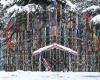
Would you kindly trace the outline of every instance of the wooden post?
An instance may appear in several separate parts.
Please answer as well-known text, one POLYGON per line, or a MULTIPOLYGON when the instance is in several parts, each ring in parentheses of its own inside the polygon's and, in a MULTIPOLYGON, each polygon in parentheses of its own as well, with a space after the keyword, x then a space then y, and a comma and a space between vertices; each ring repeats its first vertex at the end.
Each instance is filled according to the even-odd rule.
POLYGON ((39 55, 39 71, 41 71, 41 52, 39 55))

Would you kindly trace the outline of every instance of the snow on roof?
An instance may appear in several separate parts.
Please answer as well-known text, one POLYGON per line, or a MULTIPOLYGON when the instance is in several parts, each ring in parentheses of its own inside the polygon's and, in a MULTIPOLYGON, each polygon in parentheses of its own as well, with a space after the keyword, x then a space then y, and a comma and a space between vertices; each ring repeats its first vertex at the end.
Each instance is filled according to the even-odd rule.
POLYGON ((83 10, 82 13, 84 13, 88 11, 95 11, 99 9, 100 11, 100 6, 96 6, 94 5, 92 6, 91 6, 83 10))
POLYGON ((36 55, 44 51, 56 48, 62 50, 67 51, 73 54, 73 55, 77 55, 77 52, 67 47, 60 45, 56 43, 54 43, 48 46, 46 46, 37 50, 33 52, 33 55, 36 55))
POLYGON ((7 5, 8 6, 13 3, 14 0, 1 0, 0 2, 3 6, 4 9, 7 5))
POLYGON ((22 7, 15 4, 16 5, 14 5, 11 7, 7 9, 7 13, 10 13, 14 11, 22 11, 22 7))
POLYGON ((76 11, 76 7, 78 7, 71 2, 72 1, 66 0, 66 5, 68 5, 72 8, 69 9, 72 11, 76 11))
POLYGON ((25 6, 24 5, 24 9, 23 7, 24 11, 30 12, 30 11, 34 12, 35 11, 35 7, 33 7, 38 5, 33 4, 29 4, 25 6))
POLYGON ((46 46, 37 50, 33 52, 33 55, 39 53, 48 49, 52 47, 52 49, 54 44, 50 44, 52 45, 46 46))
POLYGON ((14 17, 16 13, 20 13, 24 11, 28 12, 29 14, 30 11, 34 12, 36 10, 34 6, 36 6, 37 9, 37 5, 33 4, 29 4, 25 6, 19 6, 15 4, 16 5, 14 5, 11 7, 7 9, 7 13, 10 14, 8 13, 14 12, 12 16, 10 17, 14 17))
POLYGON ((15 4, 16 5, 14 5, 11 7, 7 9, 7 14, 9 14, 13 12, 13 13, 10 18, 15 17, 16 14, 22 12, 23 12, 23 7, 21 6, 19 6, 15 4))
POLYGON ((100 14, 97 15, 90 20, 94 23, 92 24, 99 24, 100 22, 100 14))
MULTIPOLYGON (((65 5, 68 5, 69 8, 65 10, 69 11, 67 10, 75 12, 77 10, 77 6, 70 1, 69 0, 63 1, 65 0, 61 1, 67 4, 65 5)), ((52 12, 52 10, 54 10, 56 8, 51 5, 50 4, 47 8, 48 10, 52 12)))

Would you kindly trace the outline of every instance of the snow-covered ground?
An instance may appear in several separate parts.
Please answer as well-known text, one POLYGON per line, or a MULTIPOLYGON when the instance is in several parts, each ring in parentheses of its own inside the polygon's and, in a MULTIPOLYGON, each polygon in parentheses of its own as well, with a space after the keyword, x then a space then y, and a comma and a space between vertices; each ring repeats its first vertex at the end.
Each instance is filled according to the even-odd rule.
POLYGON ((1 71, 0 74, 0 80, 100 80, 100 73, 98 72, 89 72, 91 73, 87 72, 36 72, 26 71, 22 71, 8 72, 1 71))

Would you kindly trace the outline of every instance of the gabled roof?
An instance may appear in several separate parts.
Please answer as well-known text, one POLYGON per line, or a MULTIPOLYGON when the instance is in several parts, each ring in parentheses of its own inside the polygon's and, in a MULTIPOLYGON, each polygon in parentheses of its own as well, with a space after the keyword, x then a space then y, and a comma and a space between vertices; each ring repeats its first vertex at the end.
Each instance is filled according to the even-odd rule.
POLYGON ((46 46, 37 50, 33 52, 33 55, 35 55, 39 54, 44 51, 45 51, 56 48, 57 49, 64 50, 62 51, 67 51, 74 55, 77 55, 77 52, 67 47, 60 45, 56 43, 53 43, 53 44, 46 46))

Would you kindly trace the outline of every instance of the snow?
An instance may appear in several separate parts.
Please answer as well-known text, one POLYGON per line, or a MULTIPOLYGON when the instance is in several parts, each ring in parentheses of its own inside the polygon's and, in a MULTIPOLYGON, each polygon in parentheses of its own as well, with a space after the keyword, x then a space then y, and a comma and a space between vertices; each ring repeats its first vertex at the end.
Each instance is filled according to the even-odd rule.
POLYGON ((0 2, 3 6, 4 9, 7 5, 8 6, 13 3, 13 0, 1 0, 0 2))
MULTIPOLYGON (((18 6, 16 4, 11 7, 7 9, 7 13, 10 13, 10 12, 17 11, 17 12, 23 12, 23 11, 27 11, 27 12, 33 11, 34 12, 35 11, 35 7, 37 8, 37 5, 34 4, 27 4, 26 6, 18 6), (32 7, 30 8, 30 6, 32 7), (36 6, 34 7, 34 6, 36 6)), ((0 2, 3 6, 4 9, 6 6, 9 6, 10 4, 13 4, 13 0, 1 0, 1 2, 0 2)), ((68 0, 66 0, 66 5, 70 6, 70 9, 69 9, 70 11, 76 11, 76 5, 72 4, 71 1, 68 0)), ((41 9, 42 10, 42 8, 41 9)), ((49 8, 50 9, 50 8, 49 8)))
POLYGON ((19 6, 15 4, 16 5, 14 5, 11 7, 7 9, 7 13, 11 13, 11 12, 15 11, 19 10, 17 11, 22 11, 22 10, 21 6, 19 6))
POLYGON ((33 7, 37 5, 33 4, 29 4, 25 6, 24 5, 24 10, 28 12, 32 11, 33 13, 35 11, 35 7, 33 7))
POLYGON ((91 22, 93 22, 93 24, 99 24, 100 22, 100 14, 97 15, 91 19, 91 22))
POLYGON ((95 11, 99 9, 100 11, 100 6, 97 6, 93 5, 83 10, 82 13, 84 13, 88 11, 95 11))
POLYGON ((18 13, 20 13, 24 11, 28 13, 31 11, 34 12, 36 10, 34 6, 36 6, 37 9, 37 5, 33 4, 29 4, 25 6, 19 6, 15 4, 16 5, 14 5, 11 7, 7 9, 7 14, 14 12, 13 13, 11 17, 13 17, 18 13))
POLYGON ((14 5, 11 7, 7 9, 7 13, 10 13, 14 11, 17 13, 19 13, 25 11, 30 12, 30 11, 34 12, 35 11, 34 4, 29 4, 25 6, 19 6, 15 4, 16 5, 14 5))
POLYGON ((66 0, 66 5, 68 5, 72 8, 69 9, 72 11, 76 11, 77 7, 76 5, 72 4, 72 2, 68 0, 66 0))
POLYGON ((16 14, 24 11, 23 8, 23 6, 19 6, 15 4, 16 5, 14 5, 11 7, 7 9, 7 14, 14 12, 13 13, 11 17, 14 17, 16 14))
POLYGON ((54 47, 53 48, 54 44, 50 44, 52 45, 46 46, 37 50, 33 52, 33 55, 38 53, 42 53, 40 52, 47 50, 52 47, 53 49, 54 47))
POLYGON ((91 0, 86 0, 89 1, 93 1, 91 0))
POLYGON ((0 74, 0 80, 100 80, 100 73, 98 72, 38 72, 24 71, 19 70, 14 72, 9 72, 1 71, 0 74))
POLYGON ((56 47, 60 48, 71 53, 75 55, 77 55, 77 52, 67 47, 60 45, 56 43, 53 44, 56 46, 55 48, 58 48, 56 47))
POLYGON ((54 43, 48 46, 46 46, 37 50, 33 52, 33 55, 36 55, 46 50, 48 50, 56 48, 62 50, 67 51, 74 55, 77 55, 77 52, 67 47, 60 45, 56 43, 54 43))
MULTIPOLYGON (((70 1, 68 0, 65 1, 63 0, 61 1, 67 4, 65 5, 68 5, 69 8, 64 11, 71 11, 76 12, 77 8, 77 6, 70 1)), ((51 5, 50 5, 47 7, 48 11, 53 12, 51 11, 55 10, 55 7, 51 5)), ((55 1, 56 0, 54 0, 54 1, 55 1)))

